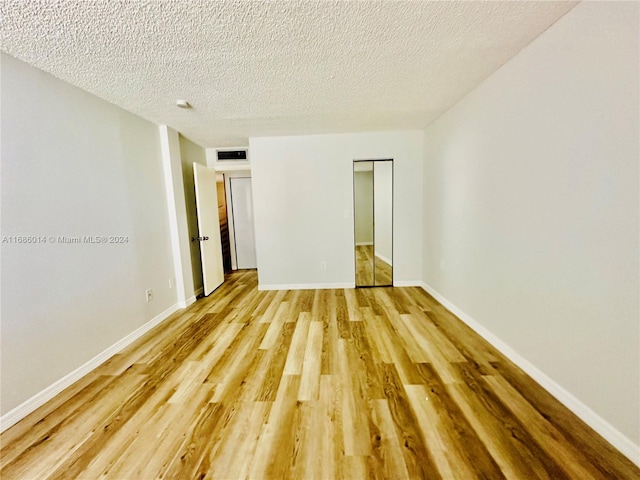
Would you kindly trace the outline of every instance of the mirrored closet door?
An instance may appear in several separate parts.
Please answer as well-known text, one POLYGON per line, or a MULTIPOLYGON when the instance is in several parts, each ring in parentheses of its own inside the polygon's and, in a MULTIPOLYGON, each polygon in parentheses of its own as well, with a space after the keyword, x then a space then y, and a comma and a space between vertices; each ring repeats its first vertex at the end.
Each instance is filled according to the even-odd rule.
POLYGON ((354 214, 356 287, 391 286, 393 283, 393 159, 383 160, 357 160, 353 161, 354 169, 354 214))

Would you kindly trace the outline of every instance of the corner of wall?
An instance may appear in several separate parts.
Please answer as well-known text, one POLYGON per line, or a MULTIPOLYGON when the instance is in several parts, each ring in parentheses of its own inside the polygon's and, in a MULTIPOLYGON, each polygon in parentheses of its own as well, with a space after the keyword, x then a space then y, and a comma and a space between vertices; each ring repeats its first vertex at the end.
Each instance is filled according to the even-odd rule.
POLYGON ((166 125, 159 125, 163 165, 165 176, 165 183, 168 206, 168 211, 177 295, 179 304, 186 304, 187 299, 194 290, 189 241, 189 237, 182 171, 179 134, 166 125))

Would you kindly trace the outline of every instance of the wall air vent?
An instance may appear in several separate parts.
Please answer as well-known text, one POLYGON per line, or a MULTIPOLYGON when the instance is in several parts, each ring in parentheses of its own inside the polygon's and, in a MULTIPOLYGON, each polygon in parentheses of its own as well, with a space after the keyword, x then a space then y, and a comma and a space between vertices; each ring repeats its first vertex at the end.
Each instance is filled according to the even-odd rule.
POLYGON ((247 150, 246 149, 242 150, 217 150, 217 161, 230 161, 247 160, 247 150))

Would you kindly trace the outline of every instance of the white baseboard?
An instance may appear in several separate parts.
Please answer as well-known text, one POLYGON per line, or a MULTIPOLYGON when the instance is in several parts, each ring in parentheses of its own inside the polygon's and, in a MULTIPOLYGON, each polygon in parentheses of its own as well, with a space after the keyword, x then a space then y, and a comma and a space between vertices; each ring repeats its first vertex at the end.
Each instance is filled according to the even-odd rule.
POLYGON ((392 260, 382 255, 377 252, 375 252, 375 256, 380 259, 384 262, 388 264, 390 266, 392 266, 392 260))
POLYGON ((334 289, 355 288, 355 281, 350 283, 340 283, 306 284, 259 284, 258 290, 297 290, 320 289, 334 289))
POLYGON ((196 302, 198 296, 202 294, 204 290, 203 287, 200 288, 194 291, 194 293, 191 297, 187 298, 185 302, 178 302, 178 307, 181 308, 185 308, 191 305, 196 302))
POLYGON ((356 246, 368 246, 373 245, 373 242, 356 242, 356 246))
POLYGON ((79 367, 63 377, 0 417, 0 432, 3 432, 31 413, 81 378, 86 375, 139 338, 179 309, 178 303, 170 307, 135 330, 79 367))
POLYGON ((194 295, 185 300, 185 302, 178 302, 178 307, 183 309, 196 302, 196 296, 194 295))
POLYGON ((422 287, 424 283, 418 280, 394 280, 393 282, 393 286, 396 287, 422 287))
POLYGON ((448 300, 432 287, 423 281, 420 286, 439 302, 497 349, 510 360, 524 371, 552 395, 580 418, 636 465, 640 466, 640 447, 577 398, 523 357, 502 340, 448 300))

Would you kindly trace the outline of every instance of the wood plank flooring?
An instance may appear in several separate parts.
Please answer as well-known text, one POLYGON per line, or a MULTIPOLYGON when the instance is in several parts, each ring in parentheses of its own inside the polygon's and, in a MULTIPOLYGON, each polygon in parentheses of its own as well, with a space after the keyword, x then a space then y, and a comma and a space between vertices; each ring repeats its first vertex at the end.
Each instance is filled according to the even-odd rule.
POLYGON ((233 272, 216 292, 166 321, 1 435, 0 477, 4 479, 232 479, 241 478, 356 479, 361 478, 414 479, 639 479, 640 470, 425 292, 417 288, 398 288, 290 291, 258 291, 255 271, 233 272))

